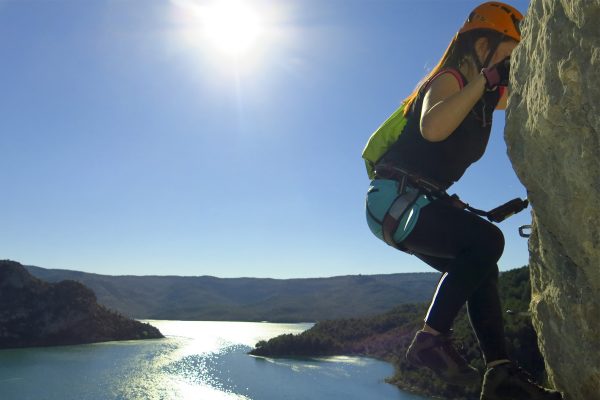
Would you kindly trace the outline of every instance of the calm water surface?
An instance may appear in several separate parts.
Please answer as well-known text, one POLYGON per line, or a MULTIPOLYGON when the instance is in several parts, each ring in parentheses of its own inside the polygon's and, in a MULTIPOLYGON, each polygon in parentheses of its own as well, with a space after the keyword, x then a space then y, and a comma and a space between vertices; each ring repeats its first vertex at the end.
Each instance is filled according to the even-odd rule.
POLYGON ((263 400, 352 399, 415 400, 424 398, 405 393, 384 382, 384 378, 393 374, 393 367, 389 364, 367 358, 351 357, 334 357, 298 360, 294 359, 267 359, 248 356, 247 353, 256 342, 285 333, 299 333, 309 328, 312 324, 283 324, 228 322, 149 321, 168 338, 159 340, 115 342, 76 346, 7 350, 0 350, 0 400, 7 400, 159 400, 203 400, 263 400))

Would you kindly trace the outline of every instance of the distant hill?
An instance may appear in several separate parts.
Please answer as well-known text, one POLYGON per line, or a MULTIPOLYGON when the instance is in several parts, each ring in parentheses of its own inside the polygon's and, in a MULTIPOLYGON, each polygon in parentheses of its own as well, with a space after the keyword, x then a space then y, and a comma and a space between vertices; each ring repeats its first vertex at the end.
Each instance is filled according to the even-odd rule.
POLYGON ((155 327, 119 315, 97 304, 95 294, 79 282, 67 280, 56 283, 48 283, 34 277, 19 263, 0 259, 0 348, 8 348, 76 344, 121 340, 163 338, 162 334, 155 327))
POLYGON ((328 319, 364 316, 385 312, 400 304, 421 302, 429 300, 439 277, 438 273, 412 273, 381 275, 366 275, 303 279, 225 278, 206 276, 192 277, 170 276, 112 276, 57 269, 46 269, 27 265, 31 274, 45 281, 54 282, 66 279, 79 281, 94 291, 100 304, 120 312, 124 315, 140 319, 209 320, 263 321, 280 322, 310 322, 328 319))

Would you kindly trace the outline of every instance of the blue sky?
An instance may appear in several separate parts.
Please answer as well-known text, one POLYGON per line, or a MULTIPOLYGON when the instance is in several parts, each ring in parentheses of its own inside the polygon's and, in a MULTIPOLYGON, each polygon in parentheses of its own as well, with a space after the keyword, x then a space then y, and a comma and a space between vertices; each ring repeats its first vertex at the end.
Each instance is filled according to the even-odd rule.
MULTIPOLYGON (((158 274, 272 277, 279 278, 430 271, 421 261, 390 248, 371 234, 364 218, 364 198, 369 183, 360 154, 367 139, 434 64, 477 1, 249 0, 245 2, 260 19, 261 33, 248 53, 232 57, 206 38, 202 14, 214 1, 169 0, 22 1, 0 0, 1 107, 0 130, 0 181, 4 189, 0 201, 0 257, 49 268, 75 269, 105 274, 158 274)), ((476 207, 488 209, 526 193, 510 166, 503 138, 504 112, 496 112, 492 137, 486 154, 451 190, 476 207)), ((507 242, 500 269, 510 269, 527 264, 527 241, 518 236, 517 227, 531 222, 528 210, 500 224, 507 242)), ((529 2, 515 0, 512 4, 525 13, 529 2)))

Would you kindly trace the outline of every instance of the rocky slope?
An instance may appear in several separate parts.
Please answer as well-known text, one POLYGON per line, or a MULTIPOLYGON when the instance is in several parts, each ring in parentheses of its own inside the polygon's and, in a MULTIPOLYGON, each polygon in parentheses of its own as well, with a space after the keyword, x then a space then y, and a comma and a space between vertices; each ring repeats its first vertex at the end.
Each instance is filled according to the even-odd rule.
POLYGON ((161 333, 151 325, 132 320, 116 314, 97 304, 95 295, 90 289, 75 281, 66 281, 50 284, 31 276, 23 266, 16 262, 3 260, 0 264, 0 348, 77 344, 117 340, 161 338, 161 333))
POLYGON ((532 0, 523 27, 523 41, 512 56, 511 95, 507 111, 506 140, 509 146, 509 154, 519 178, 527 188, 532 206, 533 231, 529 243, 533 293, 531 305, 534 326, 538 334, 540 347, 546 361, 551 382, 566 393, 568 399, 583 400, 600 399, 600 59, 600 0, 532 0))

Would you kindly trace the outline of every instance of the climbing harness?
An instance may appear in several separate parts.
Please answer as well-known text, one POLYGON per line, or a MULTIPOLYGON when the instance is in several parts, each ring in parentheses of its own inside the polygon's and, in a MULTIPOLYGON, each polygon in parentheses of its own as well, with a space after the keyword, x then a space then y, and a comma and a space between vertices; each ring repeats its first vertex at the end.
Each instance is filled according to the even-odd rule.
POLYGON ((402 177, 398 190, 399 195, 392 203, 384 216, 382 223, 383 239, 390 246, 407 251, 398 245, 394 239, 394 235, 398 228, 401 219, 405 212, 412 207, 412 206, 417 200, 421 194, 420 190, 412 191, 404 191, 406 185, 407 177, 402 177))
MULTIPOLYGON (((529 203, 527 199, 523 200, 519 198, 513 199, 504 204, 489 211, 485 211, 475 208, 464 202, 456 195, 449 195, 441 184, 394 166, 384 165, 376 165, 374 172, 376 178, 394 180, 399 182, 398 197, 393 201, 383 219, 382 226, 384 241, 389 245, 404 251, 407 251, 394 241, 393 237, 404 214, 415 202, 423 194, 432 199, 443 199, 459 209, 465 209, 475 214, 486 218, 492 222, 498 223, 527 208, 529 203), (403 191, 407 183, 419 190, 411 191, 403 191)), ((521 234, 521 227, 518 232, 521 234)))

